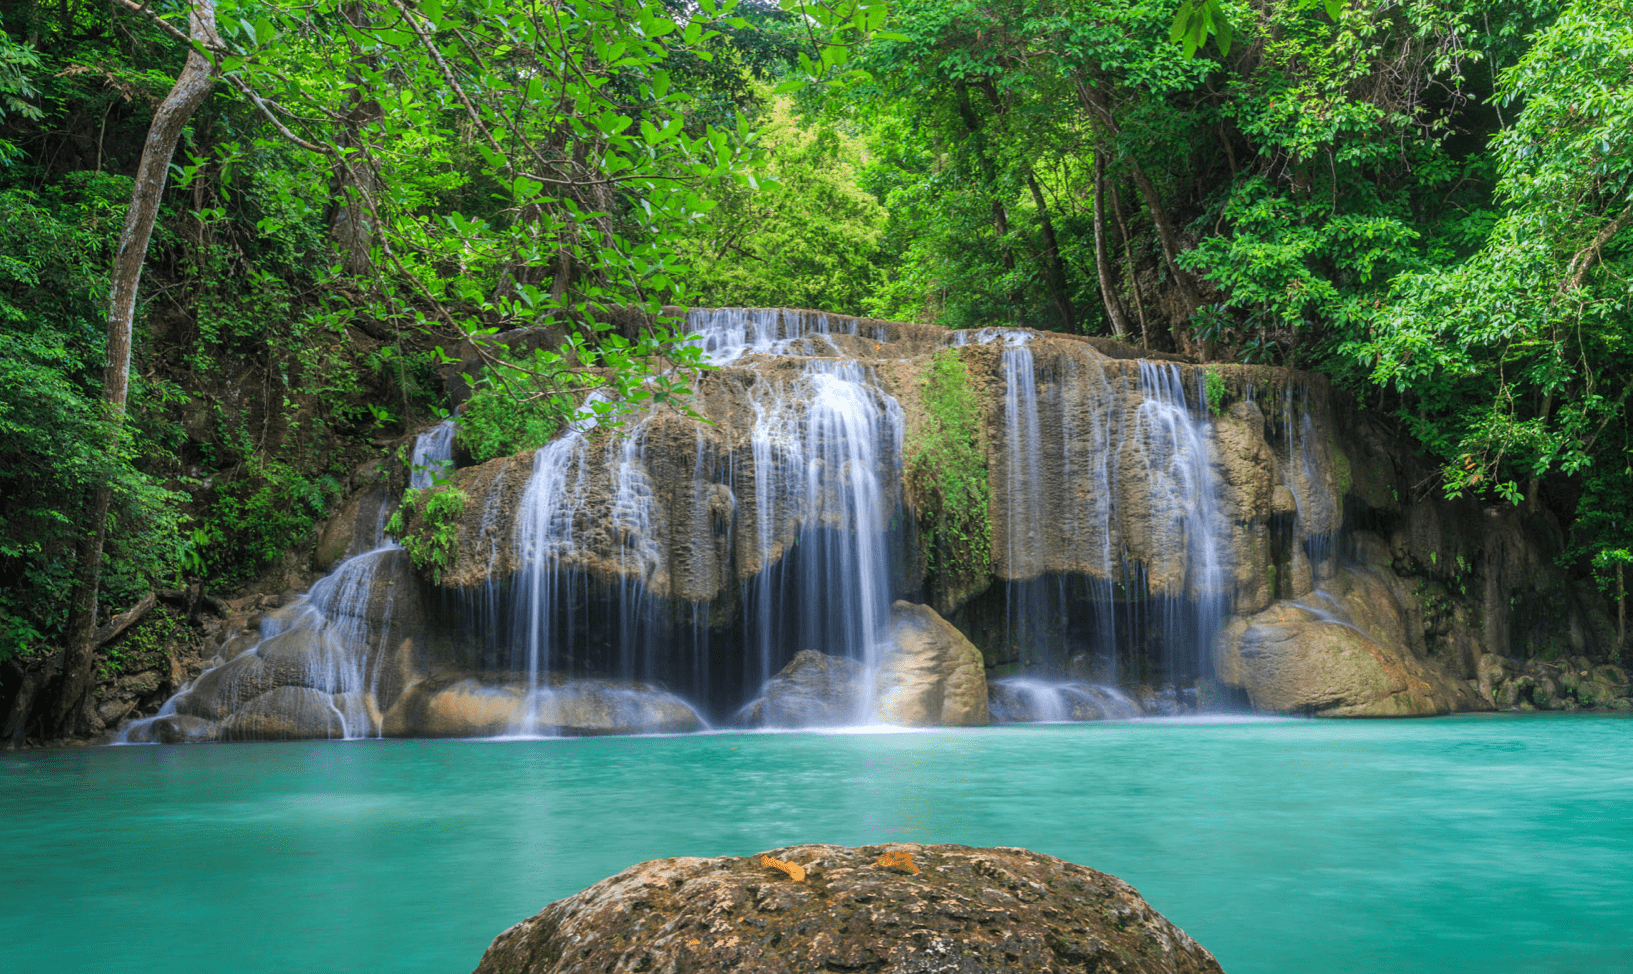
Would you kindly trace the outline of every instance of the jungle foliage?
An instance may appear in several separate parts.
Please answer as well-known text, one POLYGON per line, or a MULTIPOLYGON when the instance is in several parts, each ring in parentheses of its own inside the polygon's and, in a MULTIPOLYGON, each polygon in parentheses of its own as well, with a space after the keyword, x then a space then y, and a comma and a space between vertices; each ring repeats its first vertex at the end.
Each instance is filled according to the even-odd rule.
POLYGON ((463 353, 487 366, 469 431, 491 449, 522 449, 582 410, 608 414, 652 404, 682 408, 698 355, 661 310, 695 297, 683 255, 710 232, 710 212, 767 160, 751 121, 767 102, 769 86, 843 85, 854 47, 886 18, 882 2, 611 0, 325 1, 295 4, 193 0, 55 4, 32 0, 0 10, 0 519, 0 656, 38 656, 60 645, 97 491, 110 488, 106 569, 99 583, 103 616, 154 588, 198 579, 227 588, 279 569, 348 486, 352 470, 452 407, 443 372, 463 353), (149 126, 192 48, 208 61, 213 91, 188 118, 141 274, 126 410, 102 407, 111 271, 149 126), (545 329, 556 339, 525 357, 509 355, 502 336, 545 329), (640 326, 610 324, 632 308, 640 326))
MULTIPOLYGON (((465 404, 461 443, 476 460, 534 446, 587 410, 613 425, 626 407, 683 408, 699 358, 664 307, 687 304, 804 306, 966 327, 1008 323, 1100 335, 1214 362, 1270 363, 1319 370, 1415 437, 1443 466, 1420 490, 1547 507, 1573 527, 1566 559, 1610 586, 1633 558, 1633 439, 1628 430, 1633 194, 1633 8, 1621 0, 1093 0, 366 0, 60 3, 28 0, 0 11, 0 658, 46 652, 61 639, 89 490, 111 488, 105 609, 190 577, 235 586, 276 565, 347 488, 351 470, 452 408, 448 372, 479 362, 486 373, 465 404), (219 83, 188 124, 142 276, 127 421, 113 425, 100 407, 111 264, 152 112, 183 69, 188 8, 214 10, 217 39, 203 46, 219 83)), ((939 359, 929 381, 954 389, 953 365, 939 359)))

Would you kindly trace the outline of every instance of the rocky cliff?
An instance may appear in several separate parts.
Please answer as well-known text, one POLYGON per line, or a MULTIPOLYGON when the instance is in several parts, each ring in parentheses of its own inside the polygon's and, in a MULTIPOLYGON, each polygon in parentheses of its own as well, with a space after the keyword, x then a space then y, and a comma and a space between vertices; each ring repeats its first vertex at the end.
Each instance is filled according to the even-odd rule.
MULTIPOLYGON (((983 723, 989 716, 1033 720, 1035 692, 995 681, 1018 678, 1073 685, 1067 715, 1243 706, 1270 712, 1346 716, 1416 715, 1507 706, 1615 705, 1626 677, 1607 663, 1611 637, 1599 599, 1556 567, 1560 534, 1544 515, 1434 498, 1429 468, 1318 377, 1279 369, 1147 359, 1116 343, 1010 329, 969 332, 779 309, 693 311, 690 322, 716 366, 696 382, 695 418, 661 408, 611 432, 586 417, 540 450, 456 470, 451 481, 464 500, 452 522, 433 527, 416 507, 404 530, 443 530, 451 546, 441 564, 416 570, 393 545, 350 559, 291 608, 255 621, 220 647, 220 664, 172 702, 158 736, 358 736, 681 730, 717 719, 742 711, 750 722, 822 712, 907 723, 983 723), (923 480, 956 476, 986 485, 984 510, 937 510, 923 480), (1528 660, 1555 660, 1583 683, 1524 670, 1528 660), (948 429, 967 430, 968 448, 942 457, 948 429), (817 706, 799 682, 812 677, 834 690, 817 706), (913 490, 904 485, 904 456, 916 457, 913 490), (966 386, 964 398, 941 396, 948 381, 966 386), (818 652, 859 669, 810 661, 818 652)), ((350 502, 318 547, 335 559, 374 544, 387 498, 375 490, 350 502)))

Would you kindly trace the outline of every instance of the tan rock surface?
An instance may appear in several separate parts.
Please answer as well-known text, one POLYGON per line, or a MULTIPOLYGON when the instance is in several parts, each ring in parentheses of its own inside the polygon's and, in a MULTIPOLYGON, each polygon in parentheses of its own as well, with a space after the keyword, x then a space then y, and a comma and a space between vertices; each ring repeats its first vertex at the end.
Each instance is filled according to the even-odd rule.
POLYGON ((906 726, 984 726, 988 721, 986 681, 982 654, 962 633, 927 606, 896 601, 883 640, 886 648, 876 680, 876 721, 906 726))
POLYGON ((762 855, 801 866, 807 878, 797 882, 763 864, 762 856, 664 859, 641 863, 560 901, 501 933, 485 953, 475 974, 585 974, 589 972, 736 972, 740 974, 791 974, 810 971, 866 971, 882 974, 1044 974, 1093 971, 1132 974, 1211 974, 1222 970, 1210 953, 1150 907, 1131 886, 1108 874, 1022 849, 903 844, 854 848, 826 845, 792 846, 762 855), (878 863, 887 852, 919 872, 878 863))
POLYGON ((1246 690, 1254 707, 1262 711, 1334 717, 1418 716, 1490 708, 1478 692, 1437 666, 1415 656, 1406 638, 1405 613, 1383 581, 1366 569, 1349 568, 1341 571, 1330 599, 1323 604, 1318 593, 1300 602, 1279 602, 1257 615, 1232 621, 1221 636, 1220 678, 1226 683, 1246 690))

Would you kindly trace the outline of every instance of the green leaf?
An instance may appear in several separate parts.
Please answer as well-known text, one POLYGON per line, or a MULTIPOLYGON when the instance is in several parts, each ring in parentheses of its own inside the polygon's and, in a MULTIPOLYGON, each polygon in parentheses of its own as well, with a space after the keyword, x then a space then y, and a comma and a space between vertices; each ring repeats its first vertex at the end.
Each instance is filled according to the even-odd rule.
POLYGON ((1189 25, 1194 11, 1190 0, 1184 0, 1175 15, 1170 32, 1169 39, 1171 43, 1179 43, 1188 35, 1189 25))

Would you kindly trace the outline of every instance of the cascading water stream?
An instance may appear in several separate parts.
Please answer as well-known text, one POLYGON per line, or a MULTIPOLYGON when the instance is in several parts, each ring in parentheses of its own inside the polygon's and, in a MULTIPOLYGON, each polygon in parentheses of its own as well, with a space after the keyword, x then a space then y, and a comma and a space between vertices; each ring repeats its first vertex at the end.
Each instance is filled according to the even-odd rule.
MULTIPOLYGON (((293 602, 261 617, 256 640, 205 671, 166 701, 154 718, 132 722, 122 729, 115 743, 146 741, 156 721, 219 705, 222 699, 229 701, 223 718, 229 725, 237 715, 237 687, 276 679, 278 688, 295 690, 295 724, 314 721, 313 708, 330 711, 342 739, 378 737, 382 719, 372 703, 379 688, 378 648, 390 640, 396 589, 374 584, 383 560, 401 549, 384 535, 385 507, 377 515, 369 549, 347 558, 293 602), (209 700, 192 700, 207 688, 213 692, 209 700), (287 651, 297 645, 301 652, 287 651)), ((451 468, 454 424, 445 422, 416 437, 411 476, 417 478, 451 468)), ((315 723, 327 723, 321 713, 315 723)))
POLYGON ((560 667, 570 672, 570 661, 558 659, 555 632, 559 622, 573 628, 575 576, 563 569, 564 557, 572 553, 576 517, 584 497, 585 436, 599 424, 587 407, 559 436, 535 452, 533 472, 520 503, 515 541, 518 570, 515 591, 518 608, 515 617, 519 630, 515 643, 525 648, 524 666, 527 679, 527 707, 519 722, 510 729, 512 734, 524 736, 540 734, 540 703, 552 692, 541 678, 560 667))
MULTIPOLYGON (((1195 655, 1189 662, 1199 676, 1211 675, 1211 643, 1224 616, 1225 575, 1217 500, 1218 488, 1213 475, 1209 446, 1210 431, 1206 419, 1194 415, 1188 405, 1183 374, 1176 364, 1146 361, 1140 365, 1143 400, 1135 419, 1146 439, 1146 481, 1154 497, 1166 491, 1171 509, 1178 513, 1183 540, 1181 548, 1188 556, 1183 595, 1164 600, 1164 631, 1184 634, 1195 655)), ((1180 662, 1170 638, 1168 668, 1173 673, 1180 662)), ((1199 404, 1207 401, 1200 384, 1193 392, 1199 404)))
POLYGON ((422 489, 430 487, 437 481, 452 472, 452 449, 457 430, 454 420, 446 420, 417 436, 410 459, 410 488, 422 489))

